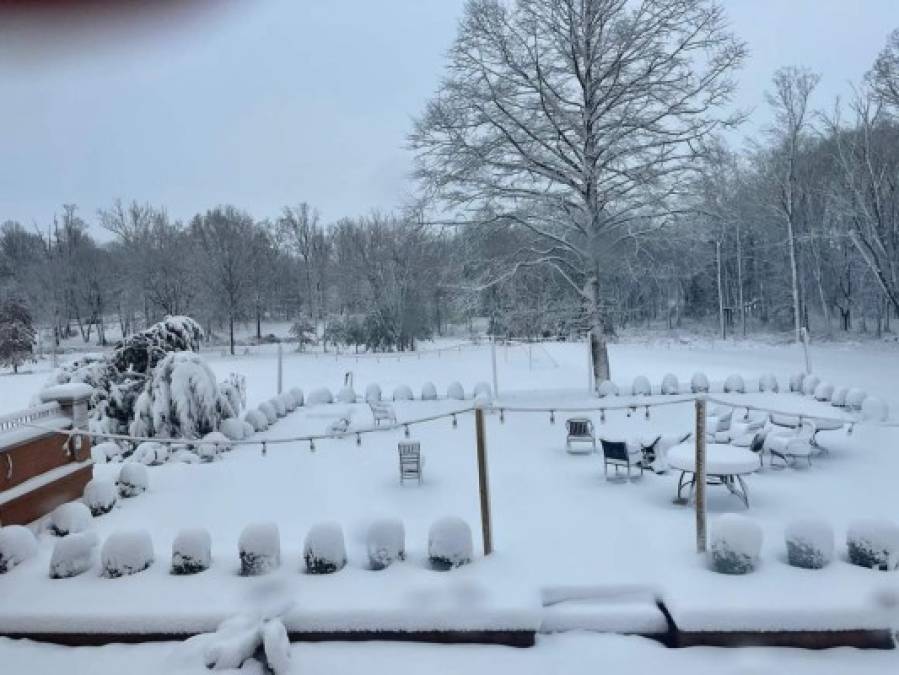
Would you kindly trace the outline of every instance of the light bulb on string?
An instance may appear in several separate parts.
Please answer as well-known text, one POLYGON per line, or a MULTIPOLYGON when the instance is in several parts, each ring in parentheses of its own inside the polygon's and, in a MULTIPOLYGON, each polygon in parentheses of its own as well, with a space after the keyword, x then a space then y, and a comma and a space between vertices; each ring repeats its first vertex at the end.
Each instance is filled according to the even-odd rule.
POLYGON ((499 418, 501 423, 504 423, 505 419, 504 414, 504 409, 500 408, 499 413, 499 418))
POLYGON ((361 446, 362 440, 361 434, 357 432, 356 435, 356 444, 357 446, 361 446))
POLYGON ((600 412, 600 421, 601 423, 605 423, 606 419, 605 414, 605 409, 601 407, 600 412))
POLYGON ((410 425, 406 424, 404 426, 404 437, 408 439, 410 437, 410 433, 409 426, 410 425))
POLYGON ((262 456, 266 456, 267 454, 267 444, 264 440, 261 447, 261 452, 262 456))

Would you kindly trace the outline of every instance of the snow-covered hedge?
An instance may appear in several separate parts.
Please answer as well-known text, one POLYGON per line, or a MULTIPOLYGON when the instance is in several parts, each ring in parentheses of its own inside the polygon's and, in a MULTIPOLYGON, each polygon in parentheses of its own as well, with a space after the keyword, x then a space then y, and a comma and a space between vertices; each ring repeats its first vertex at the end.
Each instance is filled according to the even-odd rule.
POLYGON ((892 570, 899 566, 899 526, 890 520, 876 519, 864 519, 851 522, 847 534, 847 544, 850 563, 864 567, 886 570, 892 570))
POLYGON ((460 382, 454 381, 447 388, 446 395, 447 399, 461 400, 465 399, 464 390, 460 382))
POLYGON ((759 380, 759 392, 765 393, 766 392, 775 393, 779 391, 779 385, 775 375, 769 373, 761 376, 759 380))
POLYGON ((867 398, 867 393, 862 389, 853 387, 847 392, 846 401, 846 406, 852 410, 857 411, 861 411, 864 400, 867 398))
POLYGON ((169 454, 168 447, 162 443, 151 441, 144 441, 139 444, 132 455, 131 460, 149 466, 155 466, 163 464, 168 460, 169 454))
POLYGON ((278 417, 277 409, 275 407, 270 401, 262 402, 258 407, 258 409, 265 417, 268 425, 272 425, 277 421, 278 417))
POLYGON ((807 396, 813 396, 816 389, 821 382, 821 380, 817 375, 810 374, 805 377, 802 383, 802 393, 807 396))
POLYGON ((367 533, 366 544, 370 567, 375 570, 382 570, 398 560, 405 560, 405 532, 403 522, 398 519, 381 519, 371 523, 367 533))
POLYGON ((83 497, 83 501, 94 517, 109 513, 115 506, 118 500, 118 491, 115 483, 110 480, 99 479, 95 478, 88 482, 84 488, 83 497))
POLYGON ((277 397, 282 403, 288 413, 295 411, 298 405, 294 397, 288 392, 283 392, 277 397))
POLYGON ((98 540, 96 532, 83 532, 64 537, 56 542, 51 557, 49 568, 49 577, 55 579, 70 578, 81 574, 87 571, 92 567, 98 540))
POLYGON ((823 402, 829 402, 834 394, 834 385, 828 382, 820 382, 815 389, 813 395, 816 400, 823 402))
POLYGON ((231 442, 227 436, 220 432, 212 432, 205 435, 201 440, 196 443, 198 449, 198 453, 202 456, 210 454, 214 456, 220 453, 229 451, 233 448, 231 442))
POLYGON ((268 402, 274 409, 278 418, 285 417, 288 411, 286 406, 284 402, 279 395, 274 397, 268 400, 268 402))
POLYGON ((311 391, 306 399, 305 404, 307 406, 312 406, 325 404, 329 404, 333 402, 333 396, 329 389, 323 387, 317 388, 311 391))
POLYGON ((92 446, 91 451, 91 457, 95 463, 103 463, 120 460, 126 451, 117 443, 112 441, 105 441, 92 446))
POLYGON ((762 530, 759 524, 750 518, 739 514, 724 514, 717 517, 712 523, 709 548, 709 557, 714 571, 726 574, 744 574, 752 571, 756 566, 761 549, 763 537, 762 530))
POLYGON ((297 387, 295 387, 290 389, 289 393, 293 398, 295 402, 296 407, 300 407, 304 405, 304 395, 303 390, 297 387))
POLYGON ((280 539, 278 527, 273 523, 259 523, 246 526, 241 533, 238 544, 241 564, 241 574, 245 576, 252 576, 265 574, 280 566, 280 539))
POLYGON ((473 399, 489 402, 493 400, 493 394, 491 386, 485 382, 479 382, 475 384, 473 391, 473 399))
POLYGON ((382 393, 381 389, 379 385, 375 383, 371 383, 366 387, 365 394, 365 402, 377 402, 381 401, 382 397, 382 393))
POLYGON ((598 396, 602 398, 610 396, 617 396, 619 393, 618 387, 610 380, 603 380, 598 387, 597 392, 598 396))
POLYGON ((679 393, 679 384, 677 376, 672 373, 668 373, 664 375, 661 384, 661 394, 666 395, 675 395, 679 393))
POLYGON ((219 388, 222 394, 227 400, 234 416, 238 414, 246 407, 246 381, 244 376, 232 372, 227 379, 219 384, 219 388))
POLYGON ((136 496, 146 491, 149 485, 148 472, 144 465, 132 462, 126 462, 122 466, 116 483, 120 496, 128 498, 136 496))
POLYGON ((263 412, 257 409, 247 410, 244 416, 244 421, 252 427, 255 432, 258 432, 267 430, 269 426, 268 418, 263 412))
POLYGON ((708 393, 710 390, 710 386, 708 378, 703 372, 695 372, 691 379, 691 391, 694 393, 708 393))
POLYGON ((427 382, 422 385, 421 400, 436 400, 438 397, 436 386, 431 382, 427 382))
POLYGON ((832 527, 828 522, 818 519, 802 519, 791 522, 785 530, 785 540, 789 565, 796 567, 810 569, 820 569, 827 565, 833 559, 834 545, 834 532, 832 527))
POLYGON ((338 393, 337 398, 338 402, 347 404, 351 403, 355 403, 357 399, 357 395, 353 387, 348 385, 340 389, 338 393))
POLYGON ((343 533, 341 526, 335 522, 327 522, 315 525, 308 531, 304 544, 304 560, 307 572, 311 574, 327 574, 337 572, 345 566, 347 559, 343 533))
POLYGON ((441 570, 448 570, 471 562, 473 555, 473 548, 472 535, 469 525, 463 520, 456 517, 444 517, 434 522, 429 530, 428 549, 429 560, 433 568, 441 570))
POLYGON ((242 440, 247 437, 246 432, 247 428, 241 420, 237 418, 230 418, 223 420, 220 426, 220 431, 224 436, 230 440, 242 440))
POLYGON ((194 574, 208 569, 211 564, 211 537, 207 530, 200 528, 192 528, 180 530, 173 541, 172 550, 172 559, 171 574, 182 575, 194 574))
POLYGON ((109 535, 103 544, 101 551, 101 560, 102 576, 109 578, 115 578, 138 573, 150 567, 154 560, 154 555, 150 533, 144 530, 116 531, 109 535))
POLYGON ((413 400, 414 396, 412 390, 409 386, 405 385, 399 385, 394 389, 392 397, 394 401, 398 401, 413 400))
POLYGON ((888 408, 886 403, 877 397, 869 396, 863 400, 861 408, 862 416, 865 420, 880 422, 886 421, 888 417, 888 408))
POLYGON ((848 391, 849 391, 847 387, 836 387, 833 394, 831 398, 831 404, 836 407, 845 407, 848 391))
POLYGON ((726 379, 724 383, 724 393, 745 393, 746 389, 744 380, 742 376, 738 374, 731 374, 726 379))
POLYGON ((62 537, 72 534, 86 531, 92 527, 92 512, 83 502, 69 502, 60 505, 51 512, 48 519, 47 527, 52 534, 62 537))
POLYGON ((790 387, 789 385, 790 392, 798 393, 802 393, 803 389, 803 384, 806 377, 805 373, 796 373, 790 376, 790 387))
POLYGON ((31 530, 23 526, 17 525, 11 525, 0 528, 0 574, 4 574, 14 567, 35 555, 37 551, 37 541, 31 530))
POLYGON ((641 395, 648 396, 652 394, 652 390, 650 380, 645 376, 641 375, 634 378, 632 385, 632 395, 641 395))

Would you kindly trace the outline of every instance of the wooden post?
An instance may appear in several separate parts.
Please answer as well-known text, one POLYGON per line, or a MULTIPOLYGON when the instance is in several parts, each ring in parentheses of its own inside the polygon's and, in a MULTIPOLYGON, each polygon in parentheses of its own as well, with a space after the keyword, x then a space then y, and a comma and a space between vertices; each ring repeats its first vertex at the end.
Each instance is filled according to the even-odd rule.
POLYGON ((475 412, 477 455, 479 483, 480 506, 484 555, 489 555, 493 552, 491 514, 490 505, 486 442, 485 421, 484 411, 482 407, 476 407, 475 412))
POLYGON ((278 342, 277 347, 277 394, 282 394, 283 374, 283 350, 281 342, 278 342))
POLYGON ((698 553, 705 553, 707 545, 706 518, 706 505, 705 501, 706 483, 706 398, 700 394, 695 401, 695 468, 694 479, 696 523, 696 544, 698 553))
POLYGON ((596 389, 594 373, 594 367, 592 349, 592 331, 587 331, 587 353, 588 375, 588 391, 591 396, 596 395, 596 389))
POLYGON ((495 398, 499 397, 498 380, 497 370, 496 349, 495 336, 491 336, 491 356, 492 374, 493 396, 495 398))

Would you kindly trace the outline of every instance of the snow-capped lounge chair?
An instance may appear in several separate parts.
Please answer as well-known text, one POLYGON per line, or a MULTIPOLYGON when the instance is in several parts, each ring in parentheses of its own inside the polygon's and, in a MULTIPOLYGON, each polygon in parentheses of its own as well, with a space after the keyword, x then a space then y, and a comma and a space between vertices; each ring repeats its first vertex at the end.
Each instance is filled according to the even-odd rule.
POLYGON ((392 424, 396 424, 396 417, 394 409, 390 403, 372 400, 368 402, 370 408, 372 413, 374 424, 379 427, 381 421, 386 421, 392 424))
POLYGON ((596 440, 592 421, 588 418, 570 418, 566 420, 566 428, 567 432, 566 441, 566 449, 569 454, 588 454, 596 452, 596 440))
POLYGON ((398 445, 399 468, 401 485, 406 479, 417 480, 420 485, 422 481, 422 472, 424 461, 421 455, 420 441, 400 441, 398 445))
POLYGON ((639 468, 641 478, 643 474, 642 453, 639 447, 632 451, 627 442, 621 441, 613 441, 600 439, 604 457, 604 475, 608 481, 608 466, 612 464, 615 468, 615 475, 618 476, 619 471, 619 467, 626 467, 628 481, 631 477, 631 467, 639 468))

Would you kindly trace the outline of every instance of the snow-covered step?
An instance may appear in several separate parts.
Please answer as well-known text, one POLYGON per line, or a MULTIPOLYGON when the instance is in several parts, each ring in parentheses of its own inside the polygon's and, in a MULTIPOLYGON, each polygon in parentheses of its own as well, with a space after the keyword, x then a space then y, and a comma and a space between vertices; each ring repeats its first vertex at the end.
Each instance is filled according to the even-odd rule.
POLYGON ((635 586, 557 587, 545 587, 541 593, 543 606, 540 632, 547 633, 581 630, 610 633, 652 635, 663 635, 669 632, 668 621, 657 603, 655 591, 647 587, 635 586))

